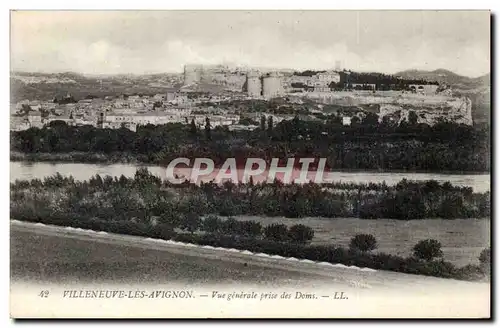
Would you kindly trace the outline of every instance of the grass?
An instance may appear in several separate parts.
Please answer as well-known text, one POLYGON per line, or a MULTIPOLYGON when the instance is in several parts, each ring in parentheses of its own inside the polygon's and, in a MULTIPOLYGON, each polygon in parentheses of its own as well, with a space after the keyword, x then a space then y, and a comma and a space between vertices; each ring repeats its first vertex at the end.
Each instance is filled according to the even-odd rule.
MULTIPOLYGON (((256 283, 265 285, 290 282, 299 285, 306 280, 301 273, 262 267, 256 268, 251 266, 246 267, 241 263, 211 259, 194 256, 189 256, 168 252, 116 244, 107 244, 57 236, 51 236, 30 232, 11 230, 10 265, 11 276, 13 280, 67 283, 91 283, 136 284, 140 283, 153 284, 160 284, 177 283, 189 285, 196 284, 200 285, 209 284, 228 284, 232 282, 245 283, 256 283)), ((318 280, 320 276, 313 275, 314 280, 318 280)))
POLYGON ((459 219, 451 220, 437 219, 402 221, 389 219, 365 220, 354 218, 339 218, 335 219, 315 218, 309 218, 295 219, 282 217, 236 216, 236 220, 252 220, 260 222, 263 226, 274 223, 282 223, 288 226, 300 223, 313 228, 315 233, 312 243, 322 245, 333 244, 348 247, 350 240, 354 235, 363 233, 372 234, 376 237, 379 247, 375 252, 381 252, 406 257, 411 255, 413 246, 421 240, 432 238, 441 242, 445 260, 450 262, 457 266, 464 266, 468 264, 479 264, 478 258, 482 250, 490 245, 490 221, 483 219, 459 219))
POLYGON ((288 265, 276 264, 262 265, 261 260, 256 260, 252 257, 242 261, 230 256, 214 256, 218 251, 209 256, 195 248, 189 248, 179 253, 138 244, 124 236, 122 240, 109 241, 93 236, 82 237, 74 236, 65 236, 64 232, 56 233, 49 231, 45 234, 43 228, 27 229, 11 226, 10 251, 10 263, 11 281, 65 284, 103 284, 110 283, 116 286, 123 284, 134 286, 138 284, 155 286, 178 285, 185 287, 227 286, 234 285, 240 289, 244 286, 256 286, 308 288, 340 288, 344 290, 351 287, 382 288, 387 291, 391 289, 397 291, 408 287, 413 292, 423 291, 427 294, 436 287, 457 289, 457 287, 486 288, 486 284, 463 282, 451 279, 440 279, 433 277, 384 271, 368 272, 337 268, 330 272, 324 271, 322 265, 316 268, 300 266, 300 262, 293 262, 288 265))

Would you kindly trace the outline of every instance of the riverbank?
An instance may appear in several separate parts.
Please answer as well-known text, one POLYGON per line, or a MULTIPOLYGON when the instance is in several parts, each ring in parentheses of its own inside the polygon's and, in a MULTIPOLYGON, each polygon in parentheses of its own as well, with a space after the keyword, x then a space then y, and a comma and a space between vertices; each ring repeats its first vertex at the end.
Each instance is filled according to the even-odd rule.
POLYGON ((10 161, 29 162, 29 163, 36 162, 44 162, 57 164, 58 163, 74 163, 97 164, 123 164, 146 165, 150 164, 154 165, 159 163, 149 163, 139 160, 138 157, 131 154, 123 153, 114 153, 110 154, 98 153, 80 152, 58 153, 24 153, 16 151, 10 151, 10 161))

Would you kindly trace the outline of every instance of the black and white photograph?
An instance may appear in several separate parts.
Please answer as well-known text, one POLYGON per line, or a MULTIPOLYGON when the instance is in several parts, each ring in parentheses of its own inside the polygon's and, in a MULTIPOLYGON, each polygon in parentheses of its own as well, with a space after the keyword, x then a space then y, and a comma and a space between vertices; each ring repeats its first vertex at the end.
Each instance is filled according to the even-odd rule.
POLYGON ((10 15, 10 241, 10 318, 123 318, 206 319, 267 318, 382 319, 491 318, 492 206, 491 191, 491 42, 492 12, 484 10, 11 10, 10 15))

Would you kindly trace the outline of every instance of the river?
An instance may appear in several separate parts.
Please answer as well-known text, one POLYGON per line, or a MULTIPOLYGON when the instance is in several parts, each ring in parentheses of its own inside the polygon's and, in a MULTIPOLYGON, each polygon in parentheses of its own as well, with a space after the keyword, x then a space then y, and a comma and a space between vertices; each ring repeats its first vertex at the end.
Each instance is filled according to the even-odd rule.
MULTIPOLYGON (((102 176, 109 175, 115 177, 123 175, 127 177, 133 177, 136 171, 140 166, 132 164, 109 164, 65 163, 28 162, 10 161, 10 181, 21 180, 28 180, 36 178, 42 179, 59 173, 64 176, 72 176, 78 181, 86 180, 97 174, 102 176)), ((388 185, 393 185, 404 179, 421 181, 430 180, 435 180, 442 183, 448 181, 454 185, 472 187, 475 192, 483 192, 490 191, 490 174, 453 174, 431 173, 371 172, 363 172, 335 171, 329 173, 329 179, 335 182, 358 183, 381 183, 385 181, 388 185)), ((158 166, 146 166, 151 173, 163 179, 167 177, 166 168, 158 166)), ((210 181, 214 176, 208 176, 204 181, 210 181)), ((257 178, 255 182, 260 181, 257 178)))

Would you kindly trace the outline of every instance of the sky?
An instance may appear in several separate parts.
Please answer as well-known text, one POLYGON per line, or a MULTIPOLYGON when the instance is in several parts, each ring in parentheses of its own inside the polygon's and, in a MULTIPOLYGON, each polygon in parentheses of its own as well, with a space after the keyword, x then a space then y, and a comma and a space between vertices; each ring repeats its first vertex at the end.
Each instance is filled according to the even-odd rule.
POLYGON ((181 72, 185 63, 239 65, 265 68, 322 69, 335 68, 335 61, 341 61, 343 68, 359 71, 374 71, 392 74, 405 69, 433 70, 443 68, 465 76, 476 77, 490 72, 490 13, 485 11, 322 11, 19 11, 11 12, 11 71, 64 72, 69 71, 87 74, 131 74, 181 72))

